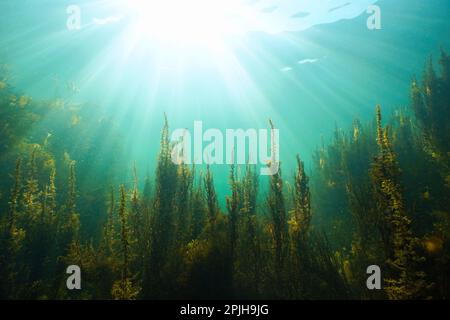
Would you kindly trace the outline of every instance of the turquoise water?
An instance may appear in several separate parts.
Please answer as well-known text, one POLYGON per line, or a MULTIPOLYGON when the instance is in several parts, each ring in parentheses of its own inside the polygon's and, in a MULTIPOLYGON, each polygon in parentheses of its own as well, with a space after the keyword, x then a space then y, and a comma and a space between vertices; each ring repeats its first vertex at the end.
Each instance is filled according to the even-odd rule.
MULTIPOLYGON (((163 112, 167 114, 171 128, 191 128, 195 120, 203 120, 205 128, 268 128, 268 118, 281 130, 281 161, 290 169, 294 163, 292 154, 300 153, 307 163, 313 150, 321 143, 321 134, 327 139, 336 126, 347 127, 355 117, 369 120, 377 103, 387 109, 408 104, 409 82, 413 74, 420 75, 427 55, 438 52, 439 46, 448 47, 450 26, 448 15, 450 5, 448 1, 355 1, 345 5, 345 1, 302 1, 282 1, 278 8, 275 1, 261 1, 246 5, 256 11, 266 9, 264 27, 244 28, 237 34, 214 35, 221 48, 210 47, 208 43, 183 41, 179 38, 168 39, 150 36, 136 26, 137 19, 153 19, 152 15, 140 17, 122 1, 76 1, 81 9, 81 30, 66 30, 68 1, 2 1, 0 8, 2 18, 0 22, 0 58, 14 70, 14 85, 36 99, 51 99, 58 95, 71 95, 73 101, 90 104, 93 113, 112 118, 122 133, 126 146, 128 161, 137 161, 139 172, 153 171, 163 119, 163 112), (366 26, 367 6, 376 2, 381 8, 382 30, 369 30, 366 26), (300 12, 297 19, 290 17, 300 12)), ((81 121, 87 121, 91 112, 84 109, 81 121)), ((184 29, 175 21, 170 21, 177 28, 184 29)), ((220 172, 229 170, 215 167, 220 172)), ((96 126, 88 128, 95 132, 96 126)))
MULTIPOLYGON (((1 0, 0 5, 0 173, 3 178, 0 184, 0 299, 171 299, 175 298, 388 299, 445 299, 449 297, 450 225, 449 215, 450 161, 449 143, 450 57, 450 1, 446 0, 278 0, 105 0, 99 1, 1 0), (246 144, 241 153, 224 152, 245 160, 236 168, 224 163, 206 166, 204 160, 194 168, 171 163, 170 151, 178 141, 167 139, 174 132, 195 134, 195 123, 199 123, 219 140, 230 130, 240 129, 277 136, 268 129, 278 130, 279 141, 267 143, 257 135, 257 142, 279 153, 279 159, 257 157, 257 166, 243 166, 256 156, 254 146, 246 144), (83 291, 66 286, 66 267, 82 266, 83 291), (382 268, 383 288, 367 286, 368 266, 382 268), (257 171, 277 164, 280 160, 282 171, 266 177, 257 171)), ((208 141, 200 141, 199 152, 210 150, 208 141)), ((217 149, 202 159, 220 155, 217 149)))

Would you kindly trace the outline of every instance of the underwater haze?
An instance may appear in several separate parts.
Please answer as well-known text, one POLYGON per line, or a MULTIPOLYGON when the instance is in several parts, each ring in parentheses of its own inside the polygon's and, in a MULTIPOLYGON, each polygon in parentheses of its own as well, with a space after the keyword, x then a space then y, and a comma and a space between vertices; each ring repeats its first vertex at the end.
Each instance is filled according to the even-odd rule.
POLYGON ((450 295, 450 54, 450 1, 446 0, 74 0, 4 0, 0 2, 0 272, 0 298, 5 299, 381 299, 448 299, 450 295), (78 266, 83 286, 68 281, 67 267, 78 266), (241 138, 228 136, 229 132, 242 133, 241 138))

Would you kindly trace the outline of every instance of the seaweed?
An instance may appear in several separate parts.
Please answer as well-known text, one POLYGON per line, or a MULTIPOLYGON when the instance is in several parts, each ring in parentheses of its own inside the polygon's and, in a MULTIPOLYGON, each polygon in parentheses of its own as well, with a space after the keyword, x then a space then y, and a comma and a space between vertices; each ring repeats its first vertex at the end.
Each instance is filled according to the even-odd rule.
MULTIPOLYGON (((38 123, 45 111, 44 105, 20 93, 12 100, 13 89, 5 82, 0 89, 2 150, 0 160, 4 174, 11 172, 11 180, 1 182, 1 193, 9 192, 8 200, 2 197, 0 223, 0 298, 17 299, 201 299, 240 298, 317 299, 444 299, 449 297, 450 224, 449 219, 449 140, 450 58, 443 50, 440 59, 441 73, 435 72, 432 60, 427 63, 422 83, 414 78, 411 85, 411 107, 398 109, 383 123, 381 107, 376 108, 374 121, 364 123, 356 118, 348 130, 336 127, 332 141, 322 143, 314 153, 312 170, 306 170, 304 159, 297 156, 295 172, 284 177, 281 170, 268 178, 267 187, 259 180, 257 167, 231 165, 228 174, 229 194, 222 205, 212 168, 172 162, 168 119, 164 119, 155 173, 142 180, 134 164, 131 184, 117 183, 122 176, 114 173, 130 171, 127 162, 118 160, 114 166, 104 166, 106 172, 86 178, 87 164, 79 159, 93 155, 93 146, 67 149, 60 137, 71 137, 84 127, 84 116, 80 115, 76 126, 44 132, 35 139, 26 139, 26 130, 14 121, 22 118, 29 123, 38 123), (66 268, 70 265, 79 265, 83 275, 83 291, 71 291, 66 288, 66 268), (367 290, 367 267, 377 264, 383 271, 383 286, 381 290, 367 290)), ((71 120, 72 112, 54 101, 46 106, 71 120)), ((110 156, 119 152, 111 146, 110 156)))

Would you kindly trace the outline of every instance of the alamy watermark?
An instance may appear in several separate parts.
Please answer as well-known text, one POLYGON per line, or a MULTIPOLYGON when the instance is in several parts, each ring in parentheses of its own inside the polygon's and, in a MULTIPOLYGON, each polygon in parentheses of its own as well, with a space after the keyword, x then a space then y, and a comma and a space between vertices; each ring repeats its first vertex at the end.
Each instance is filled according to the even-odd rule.
MULTIPOLYGON (((381 274, 381 268, 377 265, 369 265, 366 270, 367 275, 369 275, 366 281, 366 285, 368 290, 381 290, 382 288, 381 281, 382 283, 381 274)), ((71 265, 66 268, 66 273, 70 275, 67 279, 66 286, 68 290, 81 290, 81 268, 77 265, 71 265)))
POLYGON ((229 165, 236 164, 250 164, 255 165, 259 164, 263 166, 260 170, 260 175, 274 175, 278 173, 279 169, 279 138, 280 136, 279 129, 275 129, 272 124, 270 129, 226 129, 225 132, 213 128, 204 130, 202 121, 194 121, 194 130, 192 132, 187 129, 178 129, 172 132, 171 139, 173 143, 171 157, 174 164, 225 164, 229 165))
POLYGON ((379 6, 375 5, 370 5, 367 10, 366 12, 370 15, 368 19, 367 20, 367 28, 370 30, 380 30, 382 29, 381 18, 381 9, 379 6))
POLYGON ((66 23, 66 26, 68 30, 80 30, 81 28, 81 8, 77 5, 71 5, 67 7, 66 12, 68 16, 66 23))
POLYGON ((377 265, 371 265, 367 267, 366 273, 371 276, 367 277, 366 285, 369 290, 381 290, 381 268, 377 265))
MULTIPOLYGON (((68 16, 66 24, 67 29, 71 31, 74 30, 81 30, 81 7, 77 5, 73 4, 66 7, 66 12, 68 16)), ((370 15, 367 20, 367 28, 370 30, 382 30, 381 19, 381 10, 380 6, 372 4, 374 5, 369 5, 366 11, 367 14, 370 15)), ((116 18, 112 18, 113 20, 116 18)))
POLYGON ((66 273, 71 275, 67 278, 66 284, 68 290, 81 290, 81 268, 77 265, 71 265, 67 267, 66 272, 66 273))

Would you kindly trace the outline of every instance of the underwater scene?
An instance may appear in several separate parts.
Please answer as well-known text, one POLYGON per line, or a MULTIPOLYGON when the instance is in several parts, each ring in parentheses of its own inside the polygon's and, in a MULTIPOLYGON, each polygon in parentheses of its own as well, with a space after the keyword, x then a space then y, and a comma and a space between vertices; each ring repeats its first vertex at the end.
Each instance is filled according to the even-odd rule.
POLYGON ((0 300, 216 300, 225 299, 280 300, 442 300, 450 298, 450 0, 7 0, 0 0, 0 300))

